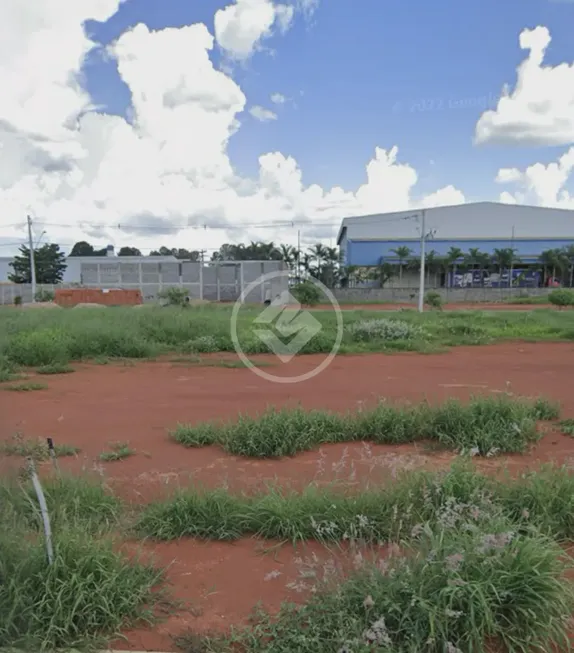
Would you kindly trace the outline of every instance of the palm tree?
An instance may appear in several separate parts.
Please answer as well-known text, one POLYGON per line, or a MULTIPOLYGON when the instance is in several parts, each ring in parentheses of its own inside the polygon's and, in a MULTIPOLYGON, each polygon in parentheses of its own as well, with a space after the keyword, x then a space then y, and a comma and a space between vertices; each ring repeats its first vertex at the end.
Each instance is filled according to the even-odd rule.
POLYGON ((448 251, 446 257, 447 275, 448 277, 448 270, 452 265, 453 271, 453 282, 456 275, 457 266, 457 262, 463 257, 463 252, 460 248, 456 247, 451 247, 448 251))
POLYGON ((297 260, 297 252, 296 248, 290 245, 281 244, 279 249, 281 253, 282 260, 287 264, 290 269, 292 269, 297 260))
POLYGON ((380 288, 383 288, 386 283, 394 276, 395 272, 395 267, 390 263, 381 261, 378 266, 372 268, 370 272, 370 277, 374 280, 378 281, 380 285, 380 288))
POLYGON ((389 251, 395 254, 398 259, 399 265, 399 282, 402 286, 402 278, 403 266, 406 260, 411 255, 412 251, 409 247, 405 246, 401 246, 397 248, 389 251))
POLYGON ((564 249, 564 256, 568 261, 570 269, 569 282, 569 287, 573 288, 574 284, 574 245, 570 245, 564 249))
POLYGON ((512 284, 512 268, 517 259, 515 254, 516 250, 513 248, 495 248, 493 254, 493 261, 498 266, 500 277, 501 279, 502 277, 503 270, 509 270, 509 288, 512 284))
POLYGON ((441 263, 437 253, 435 250, 431 250, 426 254, 425 259, 425 266, 427 274, 427 285, 430 285, 430 279, 432 273, 435 277, 435 287, 437 286, 436 279, 437 272, 441 269, 441 263))
POLYGON ((546 284, 547 278, 547 270, 552 268, 552 278, 556 277, 556 268, 560 269, 562 273, 570 266, 570 262, 564 250, 555 248, 553 249, 543 251, 539 258, 540 263, 542 263, 544 271, 544 285, 546 284))
POLYGON ((317 278, 320 276, 322 268, 323 263, 326 257, 326 249, 320 242, 309 248, 309 253, 310 259, 316 261, 316 268, 314 272, 310 268, 310 272, 317 278))

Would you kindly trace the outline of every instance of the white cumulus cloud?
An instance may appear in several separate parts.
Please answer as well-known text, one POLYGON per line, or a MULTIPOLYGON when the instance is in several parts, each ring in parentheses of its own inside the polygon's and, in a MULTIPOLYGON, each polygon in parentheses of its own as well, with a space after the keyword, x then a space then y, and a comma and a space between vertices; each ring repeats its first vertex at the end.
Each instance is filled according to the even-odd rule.
POLYGON ((574 63, 561 63, 555 66, 544 65, 544 57, 551 40, 550 32, 547 27, 539 26, 532 30, 526 28, 520 35, 520 47, 530 52, 517 69, 517 79, 514 91, 506 87, 495 109, 484 112, 477 123, 475 133, 475 143, 480 144, 490 143, 526 145, 568 145, 574 143, 574 63))
POLYGON ((501 195, 501 201, 508 203, 522 203, 568 209, 574 209, 574 197, 566 187, 574 172, 574 147, 571 147, 555 161, 548 164, 536 163, 521 171, 515 168, 511 169, 500 169, 496 181, 500 183, 507 183, 515 185, 516 189, 514 193, 505 190, 501 195))
POLYGON ((262 40, 272 35, 274 26, 284 33, 289 27, 294 15, 294 6, 274 2, 274 0, 235 0, 233 3, 216 12, 214 20, 215 35, 217 43, 230 57, 240 60, 250 57, 257 48, 262 40))
POLYGON ((249 109, 249 113, 257 120, 261 122, 265 122, 277 120, 277 114, 270 110, 258 105, 254 105, 249 109))
MULTIPOLYGON (((121 0, 88 0, 70 5, 54 0, 38 3, 4 0, 0 60, 0 80, 5 91, 0 97, 0 224, 2 238, 22 240, 23 232, 8 225, 22 222, 28 212, 35 216, 38 228, 48 230, 46 238, 66 246, 84 238, 99 246, 109 243, 134 245, 146 252, 162 244, 192 248, 217 248, 222 242, 258 238, 287 242, 297 241, 297 228, 267 228, 273 222, 305 221, 309 225, 302 238, 332 238, 342 216, 405 209, 431 204, 464 202, 463 193, 449 185, 425 197, 416 191, 417 171, 399 158, 397 147, 375 149, 374 158, 367 165, 365 182, 354 192, 337 187, 328 190, 306 182, 297 161, 277 151, 260 155, 258 175, 253 179, 238 176, 228 156, 228 140, 240 127, 247 100, 240 86, 227 74, 215 68, 210 57, 216 41, 205 25, 197 24, 154 31, 142 23, 126 31, 107 49, 132 96, 129 119, 98 110, 82 85, 82 68, 87 54, 96 46, 85 36, 85 20, 106 20, 116 12, 121 0)), ((238 52, 250 52, 282 16, 275 4, 261 0, 241 0, 230 7, 251 10, 258 29, 244 29, 249 23, 245 14, 219 14, 219 39, 238 52)), ((301 10, 306 3, 298 2, 291 6, 301 10)))
POLYGON ((286 101, 286 97, 283 95, 279 93, 273 93, 270 97, 271 101, 275 104, 284 104, 286 101))

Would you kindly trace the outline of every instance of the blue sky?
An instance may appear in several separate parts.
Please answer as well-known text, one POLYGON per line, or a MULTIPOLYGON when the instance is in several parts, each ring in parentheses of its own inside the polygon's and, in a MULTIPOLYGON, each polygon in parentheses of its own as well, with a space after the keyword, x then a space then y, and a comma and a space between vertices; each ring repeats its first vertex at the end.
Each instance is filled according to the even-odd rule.
MULTIPOLYGON (((351 190, 364 181, 365 165, 373 155, 375 146, 387 148, 398 144, 400 160, 414 165, 420 176, 417 195, 451 183, 464 190, 468 199, 495 199, 498 189, 492 182, 499 167, 524 167, 536 160, 546 164, 565 148, 473 147, 473 129, 483 107, 494 102, 504 83, 516 83, 516 67, 527 54, 519 48, 518 37, 524 27, 548 26, 553 38, 545 60, 551 65, 573 60, 572 31, 574 2, 543 0, 461 2, 457 0, 413 1, 349 0, 323 0, 310 21, 299 15, 291 31, 264 41, 264 50, 255 54, 247 63, 234 66, 233 75, 252 104, 272 107, 268 96, 277 91, 293 100, 277 109, 279 120, 261 124, 247 114, 241 115, 242 127, 228 145, 232 163, 241 174, 256 175, 258 155, 276 150, 295 157, 303 170, 305 184, 317 183, 326 188, 337 184, 351 190)), ((153 29, 204 22, 212 33, 215 10, 225 7, 226 1, 152 0, 128 0, 106 24, 90 23, 86 26, 93 39, 107 45, 132 25, 143 22, 153 29)), ((119 78, 114 62, 106 62, 100 54, 92 53, 84 69, 86 84, 94 99, 109 112, 125 113, 130 94, 119 78)), ((213 53, 215 63, 221 61, 217 48, 213 53)))

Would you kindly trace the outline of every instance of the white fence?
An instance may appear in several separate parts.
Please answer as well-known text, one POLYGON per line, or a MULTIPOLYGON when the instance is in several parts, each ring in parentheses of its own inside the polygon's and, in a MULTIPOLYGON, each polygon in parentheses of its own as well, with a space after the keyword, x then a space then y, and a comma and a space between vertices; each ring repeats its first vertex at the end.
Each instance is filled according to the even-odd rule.
MULTIPOLYGON (((264 283, 257 282, 264 275, 286 271, 286 265, 281 261, 252 261, 204 263, 188 261, 162 263, 146 262, 126 263, 106 259, 92 263, 81 263, 81 283, 53 285, 38 285, 37 290, 53 291, 57 288, 83 287, 106 288, 140 289, 145 302, 156 302, 161 292, 170 287, 182 287, 188 290, 191 299, 200 299, 212 301, 236 301, 251 283, 255 284, 245 295, 245 302, 262 303, 268 296, 275 297, 288 288, 288 275, 281 275, 264 283)), ((31 284, 0 284, 0 304, 13 304, 16 296, 20 296, 23 303, 29 303, 33 300, 31 284)))

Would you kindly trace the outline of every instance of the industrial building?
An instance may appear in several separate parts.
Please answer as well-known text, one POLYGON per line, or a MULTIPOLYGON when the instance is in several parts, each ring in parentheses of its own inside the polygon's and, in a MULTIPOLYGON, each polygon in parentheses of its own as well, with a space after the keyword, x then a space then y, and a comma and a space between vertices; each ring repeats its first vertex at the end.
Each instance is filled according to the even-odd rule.
MULTIPOLYGON (((432 249, 440 256, 445 256, 451 247, 457 247, 466 252, 472 247, 492 255, 495 249, 514 248, 519 259, 526 263, 536 263, 542 251, 574 245, 574 210, 514 205, 491 202, 479 202, 453 206, 447 206, 426 209, 426 231, 431 233, 427 249, 432 249)), ((337 239, 345 265, 376 266, 382 261, 397 262, 397 256, 391 251, 403 246, 409 247, 415 256, 420 255, 420 210, 344 218, 337 239)))
MULTIPOLYGON (((516 205, 491 202, 480 202, 460 205, 429 208, 425 210, 425 231, 428 235, 426 252, 433 251, 436 257, 445 257, 451 248, 459 248, 466 255, 472 247, 492 256, 496 249, 512 248, 521 266, 527 267, 537 263, 542 252, 574 245, 574 210, 516 205)), ((384 262, 399 263, 399 258, 394 250, 404 247, 409 248, 411 257, 420 257, 421 223, 421 209, 400 212, 344 218, 339 232, 337 242, 340 248, 343 263, 348 266, 376 266, 384 262)), ((460 279, 456 283, 447 285, 460 285, 460 279)))

